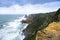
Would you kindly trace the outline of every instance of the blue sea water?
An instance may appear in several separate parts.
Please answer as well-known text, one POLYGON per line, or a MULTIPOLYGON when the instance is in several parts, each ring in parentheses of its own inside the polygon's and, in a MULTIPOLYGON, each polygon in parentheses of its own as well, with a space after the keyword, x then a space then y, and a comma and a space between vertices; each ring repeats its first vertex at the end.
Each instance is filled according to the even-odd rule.
POLYGON ((6 15, 0 15, 0 24, 2 24, 6 22, 14 20, 19 18, 20 17, 24 16, 22 15, 15 15, 9 14, 11 15, 8 14, 4 14, 6 15))
POLYGON ((0 40, 23 40, 25 37, 22 32, 23 28, 24 30, 28 24, 23 24, 22 25, 21 20, 25 19, 24 16, 25 15, 10 15, 4 14, 6 15, 0 15, 0 40))

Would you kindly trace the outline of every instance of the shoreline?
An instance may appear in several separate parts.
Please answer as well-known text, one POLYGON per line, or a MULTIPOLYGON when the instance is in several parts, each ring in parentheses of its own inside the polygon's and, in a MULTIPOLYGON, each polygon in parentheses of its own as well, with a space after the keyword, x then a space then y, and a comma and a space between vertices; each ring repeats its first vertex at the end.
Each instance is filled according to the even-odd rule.
POLYGON ((53 12, 42 14, 33 14, 32 16, 32 13, 30 17, 29 15, 28 17, 25 21, 25 22, 23 20, 23 23, 28 23, 30 24, 23 30, 23 32, 26 37, 25 36, 24 40, 35 40, 37 32, 39 29, 41 31, 47 27, 50 23, 55 22, 59 22, 60 21, 59 17, 60 19, 60 9, 58 9, 57 12, 53 12))

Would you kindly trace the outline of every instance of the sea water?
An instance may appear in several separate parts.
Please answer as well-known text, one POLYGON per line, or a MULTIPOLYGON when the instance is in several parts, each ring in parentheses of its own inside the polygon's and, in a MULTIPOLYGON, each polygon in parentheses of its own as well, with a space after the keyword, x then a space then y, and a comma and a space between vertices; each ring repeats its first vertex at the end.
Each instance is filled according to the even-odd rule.
POLYGON ((28 24, 23 24, 22 25, 21 20, 25 19, 24 16, 25 15, 0 15, 0 40, 23 40, 25 37, 22 31, 25 29, 28 24))

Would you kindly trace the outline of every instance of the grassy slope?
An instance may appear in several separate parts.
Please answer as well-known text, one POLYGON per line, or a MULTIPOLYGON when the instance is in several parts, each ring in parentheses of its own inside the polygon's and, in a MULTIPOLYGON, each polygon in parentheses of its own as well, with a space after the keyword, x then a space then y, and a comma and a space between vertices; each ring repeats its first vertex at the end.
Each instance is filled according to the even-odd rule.
MULTIPOLYGON (((33 14, 34 17, 32 21, 27 27, 27 28, 23 30, 25 31, 23 31, 26 37, 24 40, 35 40, 37 32, 40 30, 42 34, 40 35, 45 34, 44 29, 49 26, 47 25, 53 22, 57 22, 60 21, 58 18, 59 13, 60 15, 60 10, 56 12, 52 12, 44 14, 40 13, 41 14, 33 14)), ((40 40, 39 38, 38 40, 40 40)), ((49 36, 49 38, 50 38, 50 37, 49 36)))
POLYGON ((45 34, 40 31, 37 32, 36 36, 36 40, 60 40, 60 22, 53 22, 49 24, 47 28, 43 30, 45 33, 45 34))

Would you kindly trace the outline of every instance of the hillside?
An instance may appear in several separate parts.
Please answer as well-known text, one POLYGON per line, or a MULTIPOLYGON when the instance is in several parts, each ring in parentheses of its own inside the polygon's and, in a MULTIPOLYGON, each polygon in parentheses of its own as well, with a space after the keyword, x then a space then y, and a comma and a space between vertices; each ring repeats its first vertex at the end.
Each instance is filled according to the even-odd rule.
MULTIPOLYGON (((26 36, 24 40, 38 40, 35 38, 38 38, 36 36, 38 32, 39 31, 45 34, 44 29, 46 29, 50 23, 57 22, 59 22, 60 20, 60 9, 56 10, 58 11, 46 13, 34 14, 29 15, 27 19, 21 22, 26 23, 30 23, 29 24, 26 29, 23 30, 24 35, 26 36), (29 22, 27 22, 27 21, 28 21, 29 22)), ((41 39, 37 39, 39 40, 41 39)), ((49 40, 51 40, 50 38, 49 40)))
POLYGON ((36 40, 60 40, 60 22, 53 22, 51 23, 47 26, 48 27, 43 30, 44 33, 43 33, 40 31, 37 32, 36 36, 36 40))

